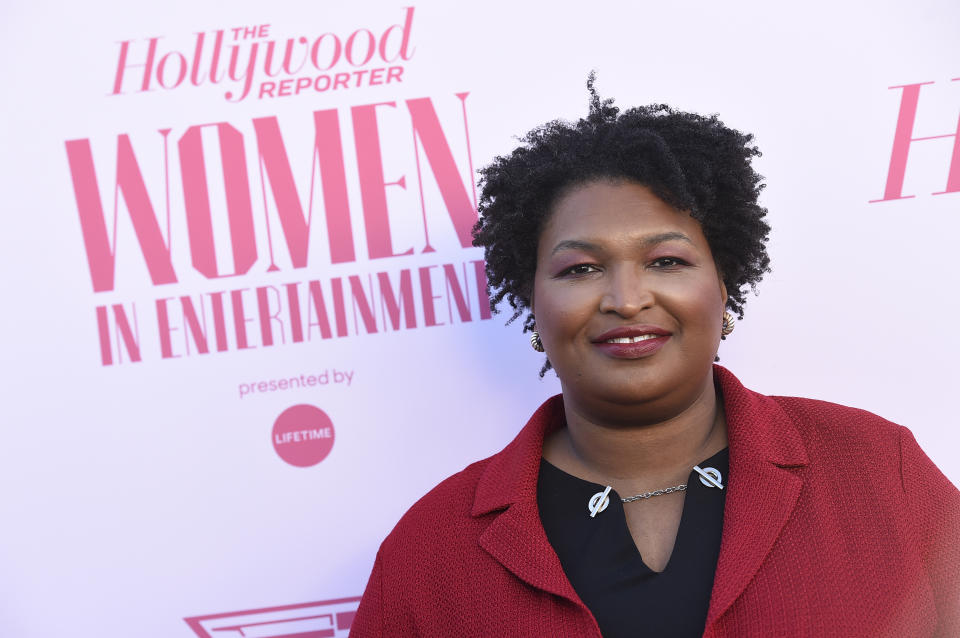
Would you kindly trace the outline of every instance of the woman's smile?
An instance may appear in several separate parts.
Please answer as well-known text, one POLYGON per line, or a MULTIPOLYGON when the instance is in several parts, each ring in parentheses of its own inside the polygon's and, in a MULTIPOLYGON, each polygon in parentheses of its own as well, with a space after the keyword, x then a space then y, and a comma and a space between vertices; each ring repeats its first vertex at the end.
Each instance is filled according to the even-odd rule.
POLYGON ((661 348, 672 335, 669 331, 656 326, 644 325, 635 325, 616 328, 609 330, 593 340, 594 345, 607 355, 616 358, 630 359, 650 356, 661 348))

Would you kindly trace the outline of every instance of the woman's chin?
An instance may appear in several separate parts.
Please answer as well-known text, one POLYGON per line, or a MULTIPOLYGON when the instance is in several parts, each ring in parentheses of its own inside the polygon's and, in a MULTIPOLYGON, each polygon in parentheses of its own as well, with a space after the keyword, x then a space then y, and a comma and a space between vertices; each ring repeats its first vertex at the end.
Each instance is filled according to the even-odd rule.
POLYGON ((591 404, 600 404, 604 403, 620 406, 640 406, 658 401, 664 396, 668 387, 662 380, 652 381, 644 375, 612 375, 606 378, 596 377, 585 379, 580 376, 575 384, 561 383, 564 395, 569 395, 573 398, 580 397, 591 404))

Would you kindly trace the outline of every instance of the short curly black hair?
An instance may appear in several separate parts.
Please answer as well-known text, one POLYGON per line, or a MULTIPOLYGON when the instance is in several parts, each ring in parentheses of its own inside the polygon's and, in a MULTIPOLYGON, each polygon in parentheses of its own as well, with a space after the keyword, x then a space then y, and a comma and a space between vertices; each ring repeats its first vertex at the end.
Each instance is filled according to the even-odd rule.
POLYGON ((689 212, 700 223, 728 293, 727 307, 742 319, 746 287, 753 289, 770 268, 766 248, 770 227, 764 220, 767 210, 757 202, 764 180, 751 166, 752 158, 760 155, 752 136, 727 127, 715 115, 705 116, 679 111, 661 103, 619 111, 611 99, 601 100, 595 88, 595 76, 591 72, 587 84, 591 99, 588 116, 573 123, 555 120, 536 128, 522 137, 520 146, 507 156, 498 156, 480 172, 479 220, 474 228, 474 245, 484 247, 491 307, 495 311, 504 298, 514 311, 511 322, 527 312, 523 331, 533 330, 534 318, 529 312, 539 237, 556 201, 572 187, 601 179, 628 180, 642 184, 675 209, 689 212))

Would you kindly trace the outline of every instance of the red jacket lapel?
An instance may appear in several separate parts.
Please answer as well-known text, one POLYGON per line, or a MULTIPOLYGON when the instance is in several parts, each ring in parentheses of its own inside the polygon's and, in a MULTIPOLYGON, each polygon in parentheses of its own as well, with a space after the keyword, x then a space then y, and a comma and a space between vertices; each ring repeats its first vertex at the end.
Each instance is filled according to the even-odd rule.
POLYGON ((715 365, 715 372, 722 393, 727 424, 730 458, 730 474, 728 479, 721 547, 707 620, 706 629, 733 604, 756 574, 794 509, 802 487, 802 481, 794 469, 808 464, 805 448, 793 422, 774 399, 748 390, 726 369, 715 365))
POLYGON ((564 425, 565 421, 562 399, 559 394, 545 402, 534 414, 519 435, 500 453, 493 457, 479 481, 471 514, 476 517, 502 510, 479 538, 480 546, 518 577, 534 587, 563 597, 582 605, 569 582, 541 524, 536 498, 536 490, 544 438, 547 433, 564 425))

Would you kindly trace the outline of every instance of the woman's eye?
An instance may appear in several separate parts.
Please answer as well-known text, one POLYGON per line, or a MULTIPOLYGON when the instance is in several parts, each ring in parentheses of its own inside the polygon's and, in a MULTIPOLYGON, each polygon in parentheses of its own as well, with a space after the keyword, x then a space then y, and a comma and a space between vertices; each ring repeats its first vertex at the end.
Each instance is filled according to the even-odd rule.
POLYGON ((597 267, 591 264, 578 264, 565 269, 561 273, 561 275, 584 275, 596 271, 597 267))
POLYGON ((687 262, 677 257, 662 257, 653 261, 653 266, 660 268, 669 268, 687 265, 687 262))

